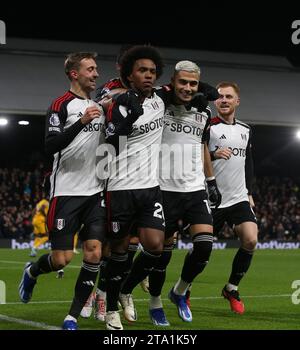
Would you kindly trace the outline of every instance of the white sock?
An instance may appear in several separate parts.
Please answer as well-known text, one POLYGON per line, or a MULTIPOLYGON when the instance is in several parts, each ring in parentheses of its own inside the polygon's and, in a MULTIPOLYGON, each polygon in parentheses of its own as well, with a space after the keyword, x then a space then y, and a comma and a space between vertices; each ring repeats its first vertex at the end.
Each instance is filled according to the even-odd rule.
POLYGON ((238 290, 238 286, 234 285, 230 283, 227 283, 226 288, 229 292, 233 290, 237 291, 238 290))
POLYGON ((185 295, 186 292, 190 284, 191 283, 188 283, 184 281, 180 278, 179 279, 175 285, 173 290, 175 294, 180 295, 185 295))
POLYGON ((77 319, 70 315, 67 315, 64 320, 65 321, 73 321, 77 323, 77 319))
POLYGON ((161 308, 163 307, 161 299, 161 296, 152 296, 150 295, 149 305, 149 309, 151 310, 154 309, 161 308))

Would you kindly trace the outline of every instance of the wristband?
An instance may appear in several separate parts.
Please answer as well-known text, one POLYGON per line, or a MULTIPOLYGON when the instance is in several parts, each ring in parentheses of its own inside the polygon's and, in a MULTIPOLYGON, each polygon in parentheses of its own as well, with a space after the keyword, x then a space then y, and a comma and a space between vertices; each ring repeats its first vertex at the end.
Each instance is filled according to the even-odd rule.
POLYGON ((210 181, 215 180, 215 176, 211 176, 211 177, 206 178, 206 181, 210 181))

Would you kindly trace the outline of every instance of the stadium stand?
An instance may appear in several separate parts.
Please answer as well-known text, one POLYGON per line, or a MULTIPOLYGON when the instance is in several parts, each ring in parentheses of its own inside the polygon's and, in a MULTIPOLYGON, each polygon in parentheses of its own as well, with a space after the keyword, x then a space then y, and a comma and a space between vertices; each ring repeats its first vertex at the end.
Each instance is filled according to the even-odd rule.
POLYGON ((19 168, 14 168, 10 169, 6 168, 0 168, 0 238, 19 238, 28 239, 32 231, 32 227, 31 222, 33 209, 42 196, 42 192, 41 185, 43 181, 43 165, 39 164, 33 171, 24 170, 19 168))
MULTIPOLYGON (((300 241, 300 192, 299 179, 294 179, 287 177, 275 177, 265 176, 256 178, 254 188, 253 188, 255 203, 255 211, 258 222, 259 236, 259 241, 266 240, 294 241, 296 240, 300 241)), ((221 239, 232 239, 236 238, 232 230, 226 225, 218 238, 221 239)))
MULTIPOLYGON (((254 197, 256 206, 255 210, 258 221, 259 233, 259 240, 270 240, 274 239, 288 241, 300 240, 300 179, 295 179, 287 177, 274 177, 267 176, 256 178, 254 189, 254 197)), ((42 190, 41 185, 43 181, 44 171, 44 165, 39 163, 32 171, 16 168, 0 168, 0 238, 18 238, 29 239, 32 232, 32 224, 31 226, 32 213, 36 203, 42 198, 42 190)), ((226 225, 218 238, 221 239, 235 239, 234 232, 226 225)))

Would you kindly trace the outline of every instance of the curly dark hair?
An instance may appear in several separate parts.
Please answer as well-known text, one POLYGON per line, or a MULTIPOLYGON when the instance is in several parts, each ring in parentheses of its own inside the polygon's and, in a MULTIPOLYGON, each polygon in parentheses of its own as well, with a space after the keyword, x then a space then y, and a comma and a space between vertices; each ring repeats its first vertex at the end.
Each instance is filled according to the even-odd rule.
POLYGON ((128 77, 132 72, 135 62, 140 59, 149 59, 153 61, 156 67, 156 74, 157 80, 162 75, 163 71, 163 62, 160 54, 157 49, 151 46, 144 46, 135 46, 131 48, 122 56, 121 63, 121 68, 120 73, 122 81, 127 85, 125 86, 130 86, 130 81, 129 83, 128 77))
POLYGON ((120 65, 121 63, 122 58, 128 50, 135 46, 134 44, 123 44, 120 48, 116 58, 116 63, 120 65))

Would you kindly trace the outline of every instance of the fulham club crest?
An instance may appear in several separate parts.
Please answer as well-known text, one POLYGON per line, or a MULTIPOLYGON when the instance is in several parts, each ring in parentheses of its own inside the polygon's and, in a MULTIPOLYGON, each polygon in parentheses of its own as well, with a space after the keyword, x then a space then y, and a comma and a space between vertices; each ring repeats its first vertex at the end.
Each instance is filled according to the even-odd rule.
POLYGON ((120 223, 118 222, 114 222, 110 223, 112 224, 112 230, 115 234, 116 233, 120 230, 120 223))
POLYGON ((202 122, 203 117, 201 113, 197 112, 196 112, 194 116, 195 117, 195 121, 199 123, 203 123, 202 122))
POLYGON ((56 228, 59 230, 63 229, 65 225, 65 219, 57 219, 56 222, 56 228))

